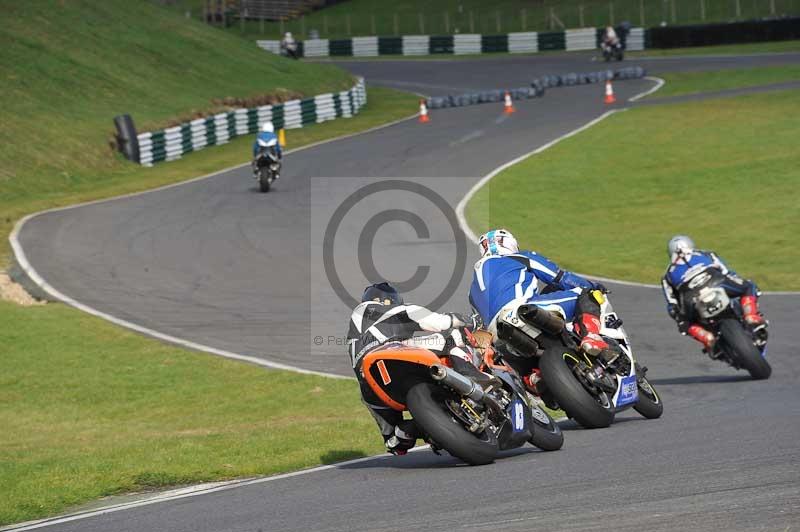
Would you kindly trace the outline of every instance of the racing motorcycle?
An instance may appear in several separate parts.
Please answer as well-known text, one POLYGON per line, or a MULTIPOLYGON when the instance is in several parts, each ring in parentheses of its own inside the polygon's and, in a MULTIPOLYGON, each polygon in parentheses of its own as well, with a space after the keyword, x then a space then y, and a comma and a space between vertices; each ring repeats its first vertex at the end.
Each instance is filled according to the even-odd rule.
POLYGON ((277 140, 273 139, 265 142, 260 139, 258 141, 260 150, 256 158, 254 165, 255 173, 254 177, 259 183, 259 187, 260 191, 265 193, 269 191, 273 182, 279 174, 281 166, 281 160, 277 151, 277 140))
POLYGON ((520 374, 527 375, 533 371, 538 380, 535 391, 549 409, 562 409, 568 416, 587 428, 605 428, 613 422, 616 412, 632 407, 645 418, 656 419, 664 412, 661 398, 646 377, 647 368, 636 362, 621 320, 605 295, 601 295, 600 335, 608 343, 613 356, 595 357, 585 354, 580 348, 580 339, 571 324, 560 317, 534 305, 524 305, 497 318, 497 350, 505 353, 505 359, 520 374))
MULTIPOLYGON (((521 380, 515 371, 495 358, 496 352, 490 347, 483 350, 481 370, 497 378, 501 384, 491 384, 484 388, 468 377, 454 370, 447 357, 440 357, 427 349, 394 341, 364 356, 362 367, 364 379, 377 396, 388 406, 398 411, 408 411, 427 442, 437 454, 443 450, 471 465, 491 464, 500 451, 520 447, 528 442, 545 451, 559 450, 563 444, 563 435, 557 423, 543 410, 534 404, 530 404, 521 380)), ((468 347, 475 357, 476 350, 468 347)))
POLYGON ((602 55, 603 54, 604 61, 608 62, 614 59, 618 61, 623 61, 624 51, 621 41, 612 45, 605 42, 601 43, 601 44, 602 55))
POLYGON ((724 274, 718 270, 709 268, 690 279, 681 293, 683 308, 692 308, 696 318, 701 325, 716 334, 717 340, 709 356, 713 359, 725 362, 737 369, 746 369, 753 379, 760 380, 769 378, 771 374, 771 367, 766 359, 768 333, 766 325, 754 326, 747 324, 743 319, 741 304, 738 298, 730 299, 722 285, 726 279, 724 274))

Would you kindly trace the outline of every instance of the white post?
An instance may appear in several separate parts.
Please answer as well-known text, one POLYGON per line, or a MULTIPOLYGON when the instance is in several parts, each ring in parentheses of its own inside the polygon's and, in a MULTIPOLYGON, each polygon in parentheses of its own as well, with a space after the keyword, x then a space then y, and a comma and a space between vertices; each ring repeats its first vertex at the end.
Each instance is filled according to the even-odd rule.
POLYGON ((740 0, 736 0, 735 2, 736 10, 736 17, 737 19, 741 18, 741 7, 740 0))
POLYGON ((450 32, 449 13, 446 10, 444 13, 444 17, 445 33, 447 34, 451 33, 450 32))
POLYGON ((645 17, 644 4, 644 0, 640 0, 640 25, 641 27, 645 27, 645 17))
POLYGON ((775 0, 770 0, 770 12, 773 17, 776 13, 775 0))
POLYGON ((675 0, 672 0, 671 5, 672 16, 672 20, 673 24, 677 22, 676 9, 676 4, 675 0))
POLYGON ((613 2, 609 2, 609 17, 610 25, 614 26, 614 7, 613 2))
POLYGON ((425 34, 424 23, 424 16, 422 12, 418 12, 418 18, 420 34, 424 35, 425 34))
POLYGON ((496 30, 498 34, 501 32, 501 15, 500 11, 496 11, 496 30))
POLYGON ((705 21, 706 19, 705 4, 705 0, 700 0, 701 20, 701 21, 705 21))
POLYGON ((585 28, 584 17, 584 8, 583 4, 579 4, 579 27, 583 28, 584 26, 585 28))

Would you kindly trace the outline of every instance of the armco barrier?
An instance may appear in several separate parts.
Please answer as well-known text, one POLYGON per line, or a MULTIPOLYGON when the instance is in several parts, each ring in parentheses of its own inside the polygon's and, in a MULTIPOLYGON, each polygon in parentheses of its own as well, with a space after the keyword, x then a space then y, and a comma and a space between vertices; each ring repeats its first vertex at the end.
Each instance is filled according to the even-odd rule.
POLYGON ((340 117, 350 117, 357 113, 366 102, 366 92, 364 78, 359 78, 355 86, 347 91, 318 95, 309 99, 287 101, 282 104, 262 106, 257 108, 239 109, 196 120, 159 131, 141 133, 137 137, 140 155, 139 161, 142 165, 149 166, 158 162, 178 159, 184 154, 210 146, 227 143, 233 137, 256 133, 264 122, 272 121, 276 129, 284 128, 289 129, 302 127, 308 124, 321 122, 340 117))
POLYGON ((508 33, 508 51, 511 53, 523 53, 538 52, 538 32, 519 32, 517 33, 508 33))
POLYGON ((459 34, 453 36, 453 53, 458 55, 461 54, 477 54, 481 53, 481 34, 459 34))
POLYGON ((595 28, 583 28, 579 29, 565 30, 565 45, 567 51, 596 49, 598 47, 597 38, 597 34, 598 30, 595 28))

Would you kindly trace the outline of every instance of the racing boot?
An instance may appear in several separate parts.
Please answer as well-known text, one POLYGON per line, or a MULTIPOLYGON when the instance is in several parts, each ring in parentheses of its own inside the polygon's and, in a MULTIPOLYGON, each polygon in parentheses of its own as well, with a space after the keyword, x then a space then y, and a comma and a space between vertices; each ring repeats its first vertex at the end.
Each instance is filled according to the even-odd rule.
POLYGON ((713 349, 716 342, 716 336, 712 333, 698 324, 691 324, 687 330, 687 334, 702 344, 704 347, 703 351, 709 354, 713 354, 713 349))
POLYGON ((581 338, 580 348, 587 354, 591 356, 597 357, 607 365, 613 362, 619 355, 611 350, 608 345, 602 338, 599 333, 601 328, 599 317, 588 313, 584 313, 579 316, 574 324, 576 330, 581 338))
POLYGON ((529 375, 523 376, 522 380, 527 390, 533 394, 537 396, 541 396, 541 392, 536 385, 541 381, 541 370, 538 368, 533 368, 532 372, 529 375))
POLYGON ((753 295, 748 295, 740 297, 740 301, 743 313, 743 319, 748 325, 755 326, 764 325, 765 321, 763 317, 760 313, 758 307, 757 297, 753 295))
POLYGON ((452 349, 450 359, 453 365, 453 369, 472 380, 486 390, 491 386, 497 389, 502 387, 502 381, 497 377, 481 371, 474 365, 457 354, 454 354, 452 349))

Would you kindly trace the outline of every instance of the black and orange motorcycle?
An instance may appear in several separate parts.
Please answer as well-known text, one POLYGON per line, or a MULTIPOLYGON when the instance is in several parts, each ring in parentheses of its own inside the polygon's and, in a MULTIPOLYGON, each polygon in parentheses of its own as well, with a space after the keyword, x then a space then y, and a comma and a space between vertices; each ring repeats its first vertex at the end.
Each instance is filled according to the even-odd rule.
POLYGON ((491 464, 500 451, 520 447, 528 442, 545 451, 559 450, 563 444, 563 435, 557 423, 543 410, 530 402, 518 374, 503 362, 490 346, 473 352, 482 358, 481 370, 496 377, 501 384, 491 384, 484 388, 468 377, 454 370, 447 357, 440 357, 426 349, 397 342, 388 344, 364 357, 362 369, 365 380, 378 397, 388 406, 399 411, 408 411, 434 452, 445 451, 471 465, 491 464))

